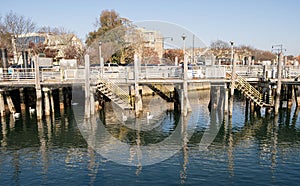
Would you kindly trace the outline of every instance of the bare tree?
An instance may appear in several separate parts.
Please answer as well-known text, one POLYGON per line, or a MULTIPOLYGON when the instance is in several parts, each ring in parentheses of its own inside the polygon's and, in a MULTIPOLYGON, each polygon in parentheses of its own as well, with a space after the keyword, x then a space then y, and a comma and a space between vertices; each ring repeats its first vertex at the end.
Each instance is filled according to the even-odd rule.
POLYGON ((217 40, 217 41, 212 42, 210 46, 211 49, 215 49, 218 50, 222 49, 226 49, 230 48, 229 43, 221 40, 217 40))
POLYGON ((75 34, 71 31, 66 29, 67 28, 61 27, 56 27, 42 26, 44 27, 40 27, 38 30, 39 33, 50 33, 54 35, 60 35, 71 34, 75 34))
POLYGON ((4 35, 13 41, 12 43, 12 47, 11 47, 9 52, 13 52, 15 56, 15 60, 19 58, 18 53, 19 51, 23 51, 28 48, 28 46, 29 42, 27 37, 23 37, 21 36, 26 36, 27 34, 32 33, 36 31, 36 24, 30 19, 23 16, 17 14, 11 11, 7 14, 4 16, 1 26, 2 24, 2 31, 4 35))

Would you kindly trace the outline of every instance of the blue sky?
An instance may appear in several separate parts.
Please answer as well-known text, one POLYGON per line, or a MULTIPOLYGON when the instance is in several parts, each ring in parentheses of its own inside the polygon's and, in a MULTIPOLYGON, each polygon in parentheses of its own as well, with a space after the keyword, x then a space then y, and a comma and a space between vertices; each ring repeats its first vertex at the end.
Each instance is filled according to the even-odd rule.
POLYGON ((118 12, 121 16, 133 21, 156 20, 171 22, 184 27, 192 32, 208 45, 213 41, 220 39, 226 41, 234 40, 237 46, 243 44, 252 46, 260 49, 271 50, 271 45, 282 44, 286 50, 286 54, 300 55, 300 13, 299 9, 300 1, 294 0, 251 0, 247 1, 239 0, 188 0, 184 1, 174 0, 170 1, 164 0, 90 0, 83 1, 59 0, 44 1, 36 0, 10 0, 0 2, 0 15, 3 16, 10 11, 31 19, 39 26, 63 27, 76 33, 80 38, 84 39, 88 32, 95 30, 94 23, 101 13, 101 11, 106 9, 110 10, 113 9, 118 12))

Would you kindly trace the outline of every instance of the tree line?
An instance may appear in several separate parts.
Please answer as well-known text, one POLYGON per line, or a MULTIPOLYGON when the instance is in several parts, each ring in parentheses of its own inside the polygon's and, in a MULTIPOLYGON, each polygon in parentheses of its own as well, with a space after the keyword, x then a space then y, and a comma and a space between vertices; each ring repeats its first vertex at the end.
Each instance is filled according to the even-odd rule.
MULTIPOLYGON (((90 54, 91 63, 99 63, 100 60, 99 47, 103 48, 101 56, 105 62, 115 63, 125 65, 133 62, 133 56, 137 50, 143 60, 142 63, 155 64, 162 62, 158 59, 158 55, 154 48, 148 47, 147 48, 146 41, 129 19, 122 17, 114 10, 103 10, 100 15, 96 20, 95 25, 95 30, 89 32, 86 37, 84 49, 80 50, 70 43, 64 50, 64 58, 68 59, 77 58, 77 59, 81 58, 85 52, 90 54), (128 33, 132 39, 128 43, 128 33)), ((57 54, 57 50, 52 50, 42 42, 37 43, 31 42, 26 45, 26 39, 19 36, 35 32, 40 33, 50 33, 56 35, 76 34, 63 28, 39 27, 30 19, 20 15, 11 11, 4 16, 0 18, 0 49, 6 49, 8 57, 12 57, 14 55, 13 50, 14 50, 12 40, 17 40, 22 44, 16 46, 18 51, 23 51, 29 48, 33 55, 44 53, 48 57, 54 58, 57 54)), ((246 51, 256 60, 264 61, 276 59, 276 55, 269 51, 261 50, 250 46, 243 45, 233 48, 237 51, 246 51)), ((217 40, 212 42, 209 47, 212 52, 215 56, 221 55, 220 53, 225 50, 229 50, 231 46, 228 43, 221 40, 217 40)), ((179 61, 183 59, 183 52, 179 49, 169 49, 162 55, 169 62, 174 62, 176 57, 178 57, 179 61)), ((300 57, 289 56, 289 59, 295 59, 299 61, 300 57)))

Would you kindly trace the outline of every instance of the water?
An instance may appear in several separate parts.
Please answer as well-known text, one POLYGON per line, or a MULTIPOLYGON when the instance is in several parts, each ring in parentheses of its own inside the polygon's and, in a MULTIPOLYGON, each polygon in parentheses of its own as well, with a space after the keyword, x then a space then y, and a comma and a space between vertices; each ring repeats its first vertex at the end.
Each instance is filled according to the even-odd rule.
MULTIPOLYGON (((156 103, 151 104, 154 99, 146 100, 145 104, 152 105, 146 108, 159 119, 154 122, 148 122, 143 118, 141 122, 146 124, 138 127, 130 120, 124 123, 118 119, 118 115, 108 108, 105 114, 101 113, 95 118, 97 142, 102 147, 108 144, 113 145, 111 139, 101 135, 100 118, 105 124, 106 130, 115 138, 131 146, 133 154, 126 154, 126 150, 120 149, 112 154, 97 154, 99 145, 94 146, 88 143, 81 131, 81 120, 73 115, 78 115, 78 107, 45 119, 41 123, 36 123, 34 118, 24 115, 22 119, 15 121, 10 117, 1 122, 0 139, 1 143, 0 152, 0 185, 122 185, 210 185, 296 185, 300 180, 299 174, 300 168, 300 124, 298 112, 295 108, 281 112, 277 118, 269 118, 264 115, 260 118, 254 118, 245 114, 245 103, 236 99, 232 119, 226 119, 224 123, 222 114, 217 112, 210 114, 207 108, 209 94, 203 91, 191 96, 192 111, 185 125, 180 116, 172 111, 164 112, 164 106, 155 107, 156 103), (142 160, 140 164, 136 159, 138 150, 163 141, 177 131, 182 134, 178 144, 173 142, 160 148, 169 150, 179 144, 181 148, 169 157, 155 164, 145 165, 148 161, 142 160), (133 159, 131 163, 137 166, 125 165, 113 160, 117 157, 121 161, 129 162, 131 155, 133 159), (210 136, 214 137, 210 144, 210 136)), ((157 157, 165 155, 156 153, 157 157)), ((141 152, 145 155, 145 151, 141 152)))

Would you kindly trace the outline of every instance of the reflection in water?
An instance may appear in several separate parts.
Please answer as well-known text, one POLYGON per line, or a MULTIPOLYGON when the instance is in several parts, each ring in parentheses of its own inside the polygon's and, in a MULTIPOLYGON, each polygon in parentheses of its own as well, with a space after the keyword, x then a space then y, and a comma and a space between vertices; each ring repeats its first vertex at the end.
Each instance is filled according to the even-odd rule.
MULTIPOLYGON (((300 165, 300 131, 299 108, 295 108, 283 110, 278 117, 254 115, 247 110, 243 102, 235 100, 232 117, 228 117, 222 113, 222 108, 219 104, 209 112, 207 108, 209 93, 205 92, 193 92, 190 101, 193 110, 185 119, 172 110, 159 110, 152 113, 161 118, 158 124, 154 122, 147 124, 146 120, 141 121, 135 120, 125 123, 119 120, 108 106, 105 111, 95 115, 89 120, 82 120, 85 129, 93 132, 87 138, 83 138, 82 134, 78 127, 80 122, 74 119, 72 111, 66 110, 64 114, 45 117, 43 121, 36 123, 34 119, 26 115, 15 122, 10 116, 1 119, 0 146, 0 183, 4 185, 21 185, 62 184, 66 183, 78 185, 85 185, 132 184, 145 185, 185 184, 189 185, 214 183, 221 184, 235 183, 240 184, 282 184, 286 185, 300 181, 298 176, 300 165), (97 153, 91 143, 96 142, 103 147, 111 141, 120 141, 128 146, 128 150, 116 149, 116 154, 135 166, 121 165, 97 153), (175 149, 179 146, 179 151, 168 158, 156 164, 144 165, 144 160, 152 155, 163 156, 168 148, 175 149), (154 151, 145 151, 145 147, 151 147, 155 144, 162 142, 175 133, 178 140, 171 143, 160 143, 161 154, 154 151), (103 130, 108 132, 110 136, 101 136, 103 130), (98 123, 103 120, 103 126, 98 123)), ((218 99, 218 103, 224 103, 223 99, 218 99)), ((112 149, 107 147, 106 151, 112 149)))
POLYGON ((183 145, 182 149, 183 153, 183 160, 182 169, 180 173, 181 183, 182 184, 184 184, 187 178, 187 173, 188 155, 188 131, 187 133, 188 125, 188 121, 190 114, 189 112, 186 116, 181 117, 182 123, 181 127, 181 131, 183 138, 183 145))
POLYGON ((228 148, 227 146, 228 150, 227 149, 228 156, 228 166, 229 174, 231 177, 234 176, 234 164, 233 147, 233 141, 232 124, 232 117, 230 116, 228 116, 229 120, 228 118, 228 125, 227 123, 228 128, 227 131, 228 129, 227 135, 228 133, 228 148))

